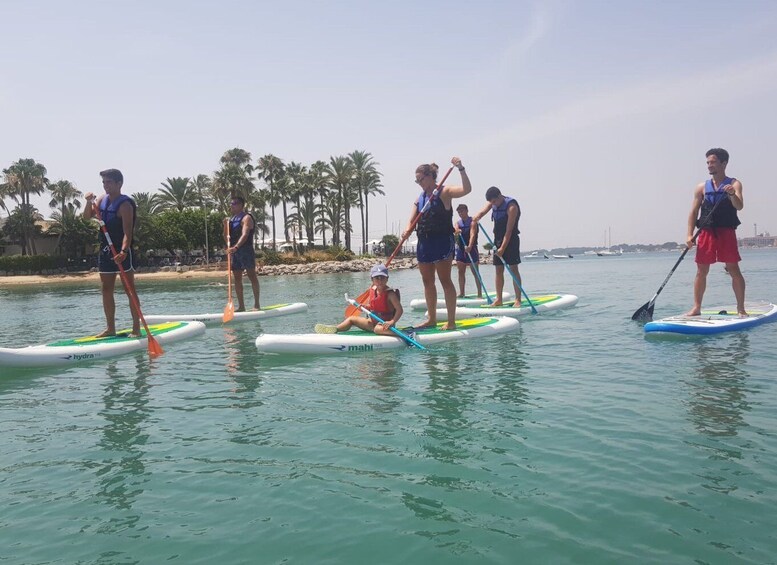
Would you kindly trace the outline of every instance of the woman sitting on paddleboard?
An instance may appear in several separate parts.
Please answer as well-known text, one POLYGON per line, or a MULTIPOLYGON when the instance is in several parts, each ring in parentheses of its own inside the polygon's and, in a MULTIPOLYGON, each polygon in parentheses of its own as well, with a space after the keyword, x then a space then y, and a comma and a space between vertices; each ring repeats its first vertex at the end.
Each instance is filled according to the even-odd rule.
POLYGON ((338 325, 315 324, 315 333, 335 333, 348 331, 352 326, 381 335, 396 335, 391 331, 391 327, 395 327, 403 312, 398 291, 388 287, 388 270, 382 263, 372 267, 370 274, 372 281, 366 308, 385 322, 379 323, 371 317, 364 317, 360 315, 349 316, 338 325))
POLYGON ((422 192, 414 203, 408 226, 402 236, 403 240, 410 236, 417 216, 423 212, 416 226, 418 239, 417 252, 418 267, 422 277, 428 314, 428 318, 416 328, 436 325, 436 314, 437 294, 435 274, 443 289, 448 318, 442 329, 455 329, 456 289, 451 278, 452 259, 455 245, 452 221, 453 216, 452 199, 465 196, 471 192, 472 187, 460 158, 454 156, 450 162, 459 169, 463 186, 442 186, 438 188, 436 182, 438 167, 435 163, 419 165, 415 171, 416 182, 422 188, 422 192), (428 202, 429 207, 424 211, 428 202))

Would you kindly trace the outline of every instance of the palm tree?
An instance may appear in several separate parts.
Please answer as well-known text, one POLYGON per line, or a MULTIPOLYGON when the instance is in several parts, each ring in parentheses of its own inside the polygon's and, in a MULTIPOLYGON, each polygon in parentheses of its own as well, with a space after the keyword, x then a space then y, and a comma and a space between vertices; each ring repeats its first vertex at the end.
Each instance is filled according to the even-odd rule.
POLYGON ((46 167, 32 159, 20 159, 9 167, 3 170, 5 179, 3 192, 18 202, 17 209, 29 216, 20 224, 23 231, 20 238, 23 255, 27 255, 28 245, 32 254, 36 254, 35 243, 31 236, 34 230, 35 220, 34 216, 37 212, 36 208, 30 204, 30 195, 40 195, 50 183, 46 176, 47 172, 46 167))
POLYGON ((350 250, 352 227, 350 221, 350 208, 353 203, 353 194, 352 187, 354 168, 352 161, 348 157, 342 156, 330 157, 330 162, 328 166, 328 179, 329 185, 336 193, 335 203, 337 211, 338 218, 343 218, 337 220, 334 225, 336 230, 333 234, 333 244, 340 244, 340 229, 342 228, 344 232, 345 242, 345 248, 350 250))
POLYGON ((7 206, 5 202, 6 198, 13 198, 13 191, 11 186, 7 183, 0 183, 0 209, 5 210, 10 216, 10 210, 7 206))
POLYGON ((136 217, 135 234, 133 239, 137 244, 138 248, 144 251, 154 247, 154 236, 152 221, 153 216, 162 210, 159 205, 159 195, 146 192, 133 193, 132 197, 136 205, 136 217))
MULTIPOLYGON (((313 194, 319 196, 319 204, 315 207, 316 211, 315 218, 317 219, 321 217, 325 202, 328 198, 329 193, 328 178, 328 171, 327 164, 323 161, 319 160, 310 165, 310 183, 313 194)), ((326 227, 322 226, 320 230, 315 224, 313 232, 322 234, 322 238, 323 246, 326 247, 326 227)), ((310 233, 308 237, 313 240, 313 233, 310 233)))
POLYGON ((188 177, 174 177, 172 178, 167 178, 166 182, 162 183, 162 187, 159 193, 158 203, 162 210, 176 210, 180 212, 187 208, 196 206, 200 196, 194 190, 188 177))
POLYGON ((205 265, 209 264, 208 222, 209 206, 212 210, 212 204, 209 200, 210 192, 213 184, 211 179, 208 175, 202 174, 198 174, 191 181, 192 188, 199 199, 199 204, 205 213, 205 265))
POLYGON ((358 204, 360 212, 362 239, 362 253, 366 253, 369 229, 368 228, 369 219, 368 204, 368 199, 370 194, 386 194, 379 189, 382 185, 380 181, 381 174, 377 171, 377 164, 373 159, 372 155, 368 152, 362 151, 354 151, 348 155, 354 166, 354 187, 358 196, 358 204))
POLYGON ((29 243, 35 255, 34 238, 42 233, 42 227, 37 223, 44 218, 32 204, 19 204, 10 214, 3 226, 2 231, 5 236, 12 242, 18 242, 22 250, 22 254, 26 255, 26 248, 29 243))
POLYGON ((58 236, 58 245, 62 245, 62 251, 70 257, 81 257, 88 246, 93 247, 96 237, 96 226, 88 220, 84 219, 77 211, 79 207, 70 201, 59 211, 52 212, 52 222, 47 230, 48 234, 58 236))
MULTIPOLYGON (((80 209, 81 203, 78 199, 82 194, 70 181, 64 180, 60 180, 48 187, 53 197, 49 203, 50 208, 55 208, 59 207, 60 213, 60 217, 64 222, 66 218, 66 208, 71 202, 75 209, 80 209)), ((65 229, 59 231, 57 245, 61 252, 62 237, 65 233, 65 229)))
POLYGON ((275 208, 280 202, 277 192, 279 180, 284 176, 285 169, 283 161, 275 155, 268 154, 258 159, 257 177, 263 179, 268 185, 269 191, 267 202, 271 208, 272 233, 273 243, 273 249, 276 249, 276 223, 275 208))

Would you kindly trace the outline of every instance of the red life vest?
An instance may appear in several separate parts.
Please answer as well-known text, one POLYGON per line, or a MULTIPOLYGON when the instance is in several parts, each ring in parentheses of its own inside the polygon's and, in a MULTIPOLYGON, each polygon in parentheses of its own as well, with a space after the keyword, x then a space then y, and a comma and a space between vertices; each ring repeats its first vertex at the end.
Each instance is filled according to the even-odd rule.
POLYGON ((370 289, 368 305, 368 309, 385 321, 392 320, 395 312, 393 308, 389 302, 388 297, 389 293, 393 291, 393 289, 387 287, 385 292, 378 294, 374 285, 370 289))

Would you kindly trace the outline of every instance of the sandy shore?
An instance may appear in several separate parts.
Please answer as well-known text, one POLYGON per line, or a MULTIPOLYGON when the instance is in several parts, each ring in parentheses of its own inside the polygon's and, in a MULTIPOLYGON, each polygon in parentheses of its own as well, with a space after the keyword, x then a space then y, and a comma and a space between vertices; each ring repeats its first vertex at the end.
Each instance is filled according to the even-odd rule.
MULTIPOLYGON (((257 271, 260 276, 322 274, 342 272, 368 272, 371 266, 378 262, 374 259, 356 259, 356 260, 340 262, 334 261, 292 265, 279 265, 258 267, 257 271)), ((95 272, 84 272, 47 275, 22 275, 0 276, 0 287, 15 286, 55 285, 78 284, 86 282, 92 282, 99 285, 99 274, 95 272)), ((217 270, 198 267, 170 267, 163 270, 148 272, 138 272, 135 276, 138 281, 199 279, 197 280, 226 279, 226 269, 217 270)), ((413 268, 417 265, 415 259, 401 258, 391 263, 391 270, 413 268)))

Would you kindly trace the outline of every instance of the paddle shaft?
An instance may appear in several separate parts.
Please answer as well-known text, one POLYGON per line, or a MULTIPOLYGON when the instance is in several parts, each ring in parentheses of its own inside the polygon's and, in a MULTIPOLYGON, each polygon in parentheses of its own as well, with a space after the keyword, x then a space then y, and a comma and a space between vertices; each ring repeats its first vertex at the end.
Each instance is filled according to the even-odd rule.
MULTIPOLYGON (((500 260, 505 268, 506 271, 510 273, 510 275, 517 286, 526 299, 530 306, 534 315, 538 313, 534 305, 529 297, 518 280, 516 276, 512 271, 502 256, 497 254, 494 248, 494 253, 500 260)), ((481 231, 485 236, 488 240, 490 244, 494 247, 494 243, 489 235, 478 221, 478 225, 481 231)))
MULTIPOLYGON (((139 302, 134 289, 134 285, 131 285, 122 264, 116 263, 118 267, 120 276, 130 301, 145 329, 150 353, 157 355, 162 354, 162 349, 152 334, 142 313, 139 302), (156 351, 151 352, 154 346, 156 351)), ((114 258, 118 255, 112 239, 100 214, 99 208, 95 207, 95 216, 105 237, 114 258)))
MULTIPOLYGON (((686 245, 684 250, 664 280, 650 301, 633 316, 637 316, 641 310, 652 308, 657 298, 679 265, 683 260, 688 252, 691 248, 686 245)), ((701 224, 706 224, 711 218, 718 206, 725 198, 720 198, 715 203, 709 213, 701 224)), ((703 228, 698 228, 694 234, 692 235, 691 242, 695 243, 703 228)))
POLYGON ((459 233, 459 238, 463 246, 463 248, 469 259, 471 264, 480 284, 482 289, 486 296, 489 305, 493 302, 489 295, 487 291, 481 275, 480 276, 478 265, 477 267, 470 252, 466 250, 466 244, 461 233, 459 233))
MULTIPOLYGON (((385 324, 386 322, 363 305, 350 298, 346 295, 346 300, 353 306, 359 309, 379 323, 385 324)), ((410 344, 422 350, 426 350, 426 348, 415 340, 403 332, 399 331, 395 326, 390 326, 390 330, 401 338, 408 342, 410 344)))

